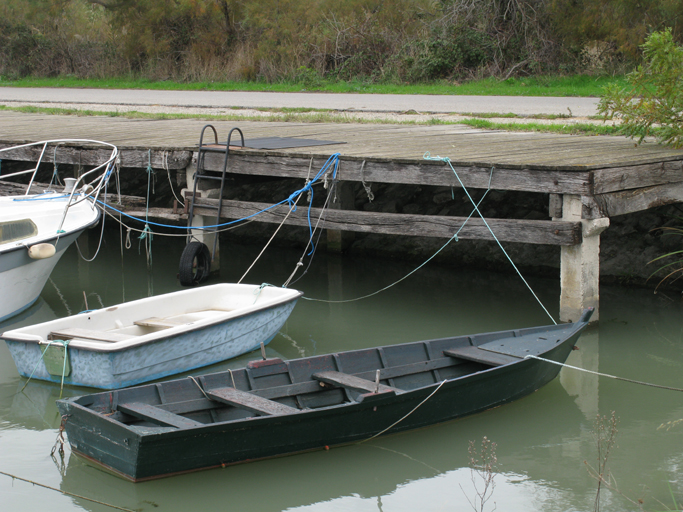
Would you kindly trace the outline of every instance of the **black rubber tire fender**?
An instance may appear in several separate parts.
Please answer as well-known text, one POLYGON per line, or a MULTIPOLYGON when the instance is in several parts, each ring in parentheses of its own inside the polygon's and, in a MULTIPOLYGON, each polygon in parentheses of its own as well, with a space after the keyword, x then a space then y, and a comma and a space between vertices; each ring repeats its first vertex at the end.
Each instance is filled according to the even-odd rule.
POLYGON ((179 281, 182 286, 194 286, 205 281, 209 277, 211 268, 211 256, 208 247, 203 243, 196 241, 192 241, 186 245, 181 255, 179 266, 179 281))

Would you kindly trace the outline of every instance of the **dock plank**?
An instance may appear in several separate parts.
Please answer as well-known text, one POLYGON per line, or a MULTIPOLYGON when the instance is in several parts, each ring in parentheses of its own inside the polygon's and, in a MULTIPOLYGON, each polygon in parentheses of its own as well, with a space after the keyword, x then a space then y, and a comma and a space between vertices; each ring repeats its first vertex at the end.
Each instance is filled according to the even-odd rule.
MULTIPOLYGON (((457 232, 460 239, 474 239, 493 240, 488 224, 498 240, 538 244, 569 246, 579 244, 582 239, 580 222, 503 219, 488 219, 486 223, 480 218, 473 218, 403 214, 387 214, 359 211, 337 210, 327 210, 326 215, 326 228, 369 233, 450 238, 457 232)), ((286 206, 274 210, 271 204, 223 200, 222 207, 222 217, 232 219, 243 218, 260 211, 259 222, 281 223, 288 211, 286 206)), ((300 209, 291 213, 287 219, 290 225, 308 226, 308 210, 300 209)), ((218 200, 200 199, 195 206, 195 213, 209 215, 216 210, 206 208, 202 205, 218 204, 218 200)), ((318 208, 311 208, 310 216, 319 216, 322 211, 318 208)))
MULTIPOLYGON (((580 171, 683 159, 682 151, 653 144, 634 145, 632 141, 623 137, 591 137, 541 133, 519 133, 474 129, 457 125, 378 125, 323 123, 318 124, 250 121, 214 121, 218 134, 227 136, 228 131, 236 125, 243 129, 247 138, 280 136, 327 139, 346 143, 342 145, 284 149, 268 153, 290 157, 328 156, 333 151, 341 151, 344 158, 366 158, 392 160, 403 159, 419 162, 426 150, 433 155, 449 156, 455 164, 474 164, 521 169, 580 171)), ((128 151, 137 150, 141 153, 134 158, 141 161, 146 157, 148 149, 163 151, 195 150, 199 133, 206 122, 198 119, 167 120, 61 116, 0 111, 0 121, 6 129, 5 142, 58 138, 65 133, 78 137, 106 140, 121 146, 123 165, 128 151)), ((258 150, 237 150, 234 154, 258 154, 258 150)), ((161 163, 162 155, 154 156, 161 163)))

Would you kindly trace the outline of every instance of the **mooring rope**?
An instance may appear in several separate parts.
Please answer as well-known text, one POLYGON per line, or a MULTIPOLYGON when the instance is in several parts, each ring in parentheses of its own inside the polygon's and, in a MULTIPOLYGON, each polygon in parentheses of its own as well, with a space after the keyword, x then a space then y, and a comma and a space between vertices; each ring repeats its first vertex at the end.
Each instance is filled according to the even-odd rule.
MULTIPOLYGON (((431 157, 430 153, 426 152, 423 157, 425 160, 440 161, 447 163, 456 177, 460 185, 470 201, 474 206, 474 208, 501 250, 533 296, 547 315, 550 318, 554 325, 558 324, 539 298, 525 279, 513 261, 496 236, 467 189, 454 168, 449 157, 431 157)), ((489 180, 489 189, 491 184, 491 177, 489 180)))
MULTIPOLYGON (((135 228, 126 224, 112 212, 105 210, 105 213, 127 230, 128 242, 129 242, 131 232, 142 233, 145 231, 139 228, 135 228)), ((155 231, 150 231, 155 236, 178 237, 187 238, 187 233, 166 233, 155 231)), ((216 231, 220 233, 243 227, 245 225, 254 221, 254 219, 246 220, 242 224, 226 227, 216 231)), ((178 229, 187 230, 187 226, 180 227, 179 225, 174 227, 178 229)), ((109 209, 113 210, 121 215, 126 215, 113 208, 107 207, 109 209)), ((126 248, 130 249, 131 245, 127 242, 126 248)), ((191 229, 204 229, 199 227, 191 229)))
POLYGON ((142 232, 139 236, 139 251, 140 249, 140 244, 144 241, 146 252, 147 265, 148 269, 152 266, 152 245, 153 235, 149 225, 149 207, 150 183, 152 183, 152 187, 154 190, 153 178, 156 176, 151 164, 151 150, 148 150, 148 165, 146 171, 148 176, 145 217, 145 226, 142 232))
MULTIPOLYGON (((301 298, 304 300, 327 303, 345 303, 363 300, 383 292, 402 282, 425 266, 450 244, 454 239, 457 243, 459 240, 458 235, 472 216, 477 211, 476 207, 484 200, 490 189, 489 187, 482 197, 454 235, 433 254, 419 266, 407 274, 396 281, 372 293, 351 299, 341 300, 333 300, 319 299, 302 296, 301 298)), ((493 169, 492 167, 489 182, 490 186, 493 169)))
MULTIPOLYGON (((318 233, 318 238, 315 244, 313 242, 313 235, 309 239, 303 253, 289 277, 282 286, 284 289, 290 285, 299 268, 303 267, 303 260, 307 255, 310 256, 308 265, 301 277, 297 278, 296 282, 306 273, 312 262, 314 253, 315 253, 322 229, 318 233), (311 251, 307 252, 309 247, 312 247, 311 251)), ((332 193, 331 189, 324 203, 313 230, 313 234, 317 231, 322 219, 324 226, 324 219, 332 193)), ((335 196, 336 198, 336 182, 331 186, 334 188, 335 196)))
POLYGON ((411 415, 420 407, 430 399, 448 380, 442 380, 439 384, 435 390, 409 412, 401 418, 388 427, 376 434, 368 438, 358 442, 357 444, 361 444, 365 442, 369 441, 383 434, 389 430, 403 421, 411 415))
MULTIPOLYGON (((287 213, 279 225, 261 251, 236 284, 240 284, 251 270, 266 250, 275 237, 287 220, 293 211, 295 211, 298 203, 302 196, 300 193, 292 206, 291 204, 287 213)), ((306 185, 310 184, 310 175, 312 168, 313 157, 311 157, 308 174, 306 180, 306 185)), ((308 201, 312 202, 312 195, 309 190, 308 201)))
POLYGON ((164 151, 163 156, 163 167, 166 171, 170 187, 174 197, 179 204, 185 207, 184 202, 179 198, 174 189, 170 173, 170 169, 168 163, 168 151, 164 151))
POLYGON ((683 392, 683 389, 669 386, 660 385, 612 375, 598 372, 578 367, 532 355, 528 355, 523 358, 526 359, 534 359, 550 363, 575 370, 595 375, 632 383, 661 389, 683 392))
POLYGON ((95 503, 103 505, 114 509, 119 510, 126 512, 135 512, 134 510, 125 508, 110 504, 73 493, 59 489, 24 478, 8 473, 1 471, 0 470, 0 474, 25 482, 51 490, 70 496, 89 501, 95 503))
POLYGON ((190 376, 187 377, 192 380, 196 385, 205 397, 209 400, 211 400, 202 387, 196 379, 195 377, 190 375, 190 376))
MULTIPOLYGON (((194 226, 190 229, 197 230, 213 230, 217 228, 222 228, 249 221, 260 214, 271 210, 286 203, 292 205, 298 195, 307 192, 312 191, 312 187, 319 184, 318 181, 327 174, 332 173, 335 177, 338 168, 340 152, 331 155, 318 173, 310 182, 301 189, 294 192, 287 198, 279 202, 245 217, 231 221, 214 225, 198 226, 194 226)), ((143 222, 148 226, 153 226, 171 229, 187 231, 187 226, 181 226, 154 222, 147 219, 144 220, 125 213, 98 199, 97 202, 106 208, 122 216, 138 222, 143 222)), ((311 207, 309 204, 309 212, 308 216, 309 224, 309 230, 313 230, 310 224, 310 213, 311 207)), ((150 229, 149 233, 153 233, 150 229)))
MULTIPOLYGON (((78 243, 78 239, 76 239, 75 244, 80 257, 86 262, 91 262, 95 260, 98 255, 101 248, 104 236, 105 223, 106 219, 106 215, 103 215, 101 225, 101 230, 97 248, 94 255, 90 260, 86 258, 81 251, 78 243)), ((108 179, 104 186, 104 192, 106 196, 108 188, 108 179)), ((103 214, 105 210, 102 207, 103 214)))
POLYGON ((48 190, 50 190, 54 180, 56 184, 62 186, 62 184, 59 178, 58 171, 58 167, 56 154, 58 146, 64 142, 60 142, 55 145, 53 153, 53 173, 49 184, 48 185, 48 190))
POLYGON ((61 379, 60 394, 60 399, 62 396, 66 368, 67 354, 69 340, 49 340, 46 347, 42 352, 40 357, 36 363, 33 370, 24 385, 18 393, 22 393, 31 380, 40 363, 44 358, 47 351, 52 344, 61 344, 64 348, 64 359, 61 379))
POLYGON ((364 168, 366 163, 365 159, 361 165, 360 171, 361 183, 367 195, 369 201, 371 202, 373 201, 375 197, 370 185, 366 184, 364 174, 364 168))

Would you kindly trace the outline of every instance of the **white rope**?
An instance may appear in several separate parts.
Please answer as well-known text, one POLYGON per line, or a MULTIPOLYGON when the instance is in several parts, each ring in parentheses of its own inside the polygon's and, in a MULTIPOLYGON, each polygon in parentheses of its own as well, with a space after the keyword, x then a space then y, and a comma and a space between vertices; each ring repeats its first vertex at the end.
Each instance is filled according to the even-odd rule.
POLYGON ((364 168, 366 163, 365 159, 362 163, 360 171, 361 181, 362 185, 364 188, 370 202, 372 202, 375 198, 374 194, 371 189, 371 186, 366 184, 364 176, 364 168))
POLYGON ((168 151, 164 151, 163 156, 163 168, 166 170, 170 187, 174 197, 179 204, 185 207, 184 202, 177 196, 173 186, 168 163, 168 151))
POLYGON ((369 441, 383 434, 407 418, 411 415, 421 406, 431 398, 448 380, 443 380, 433 392, 408 413, 390 426, 369 438, 361 441, 356 444, 361 444, 367 441, 369 441))
POLYGON ((683 389, 674 387, 659 385, 611 375, 573 366, 566 364, 532 355, 528 355, 524 357, 526 359, 530 358, 550 363, 564 367, 576 370, 595 375, 614 379, 641 385, 663 389, 683 392, 683 389))
POLYGON ((301 195, 299 195, 296 200, 294 204, 289 209, 289 210, 277 228, 256 258, 236 284, 240 284, 242 281, 251 270, 266 250, 279 231, 285 223, 291 213, 295 210, 301 195))
POLYGON ((204 396, 209 400, 211 400, 211 399, 206 393, 202 387, 196 379, 192 376, 188 376, 188 378, 192 380, 197 386, 204 396))
MULTIPOLYGON (((185 237, 188 236, 184 233, 180 234, 176 234, 153 231, 151 229, 146 231, 142 229, 132 227, 124 223, 120 218, 116 216, 108 210, 105 210, 108 215, 122 226, 126 228, 130 234, 131 230, 132 231, 139 233, 145 232, 150 233, 155 236, 178 237, 185 237)), ((254 222, 254 219, 249 219, 240 224, 232 225, 217 231, 219 232, 223 232, 238 228, 243 226, 249 223, 254 222)))

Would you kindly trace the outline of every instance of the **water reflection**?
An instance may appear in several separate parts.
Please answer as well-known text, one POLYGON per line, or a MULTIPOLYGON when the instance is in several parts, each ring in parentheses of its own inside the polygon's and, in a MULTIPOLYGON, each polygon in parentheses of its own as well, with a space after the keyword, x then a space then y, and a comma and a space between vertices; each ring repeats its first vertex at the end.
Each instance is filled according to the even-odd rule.
MULTIPOLYGON (((618 440, 609 462, 622 490, 631 497, 645 497, 647 510, 663 508, 652 501, 653 496, 672 506, 669 485, 678 498, 683 494, 683 421, 683 394, 644 387, 565 369, 555 381, 525 399, 468 418, 356 445, 186 475, 134 485, 110 474, 67 452, 63 472, 49 458, 60 421, 54 402, 59 395, 59 387, 34 381, 24 387, 3 343, 0 348, 0 470, 129 509, 179 511, 199 509, 337 511, 342 510, 429 511, 469 509, 473 491, 467 445, 485 436, 496 442, 500 471, 491 504, 504 511, 592 511, 596 485, 586 471, 584 461, 596 461, 592 430, 595 417, 615 411, 620 418, 618 440)), ((376 345, 544 324, 549 320, 515 276, 469 272, 430 266, 388 291, 367 300, 340 304, 301 300, 281 333, 267 348, 271 355, 292 358, 376 345)), ((568 363, 585 369, 683 388, 683 319, 680 302, 643 290, 603 286, 600 325, 584 334, 568 363)), ((39 303, 1 329, 72 313, 91 307, 98 307, 180 289, 175 278, 182 242, 154 238, 152 271, 134 246, 121 257, 117 232, 107 237, 101 253, 93 263, 84 264, 71 249, 60 262, 39 303)), ((411 264, 320 255, 297 285, 308 297, 338 300, 364 296, 395 281, 414 268, 411 264)), ((48 508, 52 511, 110 510, 102 505, 46 491, 0 476, 0 495, 7 510, 48 508)), ((280 284, 288 277, 301 253, 276 247, 257 264, 247 280, 280 284)), ((222 281, 237 281, 261 248, 231 246, 222 250, 222 281)), ((531 279, 530 283, 546 305, 556 304, 559 291, 557 280, 531 279)), ((625 510, 628 501, 616 493, 605 491, 603 511, 625 510)), ((206 370, 240 367, 257 353, 206 370)), ((66 388, 65 394, 80 394, 85 390, 66 388)))

